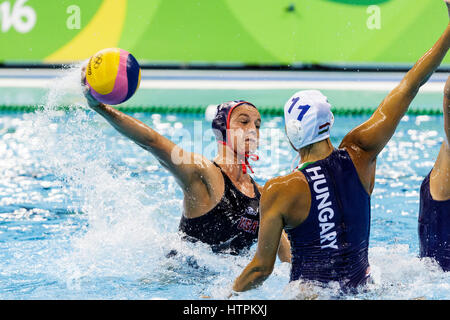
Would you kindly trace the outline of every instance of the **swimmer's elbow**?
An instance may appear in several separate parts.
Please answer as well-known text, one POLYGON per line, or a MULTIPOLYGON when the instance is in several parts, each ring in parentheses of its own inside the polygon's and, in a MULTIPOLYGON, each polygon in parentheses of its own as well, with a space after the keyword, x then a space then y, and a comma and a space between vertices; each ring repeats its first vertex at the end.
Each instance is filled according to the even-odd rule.
POLYGON ((257 287, 261 285, 271 274, 273 270, 273 268, 256 268, 251 271, 252 275, 253 281, 251 281, 251 285, 250 286, 252 289, 257 287))
POLYGON ((243 272, 236 280, 233 286, 233 290, 239 292, 250 290, 255 288, 259 286, 269 277, 273 270, 273 267, 263 266, 265 265, 256 264, 254 260, 243 272))
POLYGON ((255 278, 260 279, 263 281, 265 280, 272 274, 274 267, 273 265, 263 264, 258 264, 260 265, 255 265, 252 269, 252 273, 254 274, 255 278))
POLYGON ((261 274, 261 278, 266 279, 271 275, 273 271, 273 267, 269 267, 267 268, 266 268, 260 272, 261 274))
POLYGON ((264 282, 265 282, 268 277, 269 279, 270 274, 264 274, 266 273, 259 275, 258 281, 255 281, 255 286, 259 286, 264 282))

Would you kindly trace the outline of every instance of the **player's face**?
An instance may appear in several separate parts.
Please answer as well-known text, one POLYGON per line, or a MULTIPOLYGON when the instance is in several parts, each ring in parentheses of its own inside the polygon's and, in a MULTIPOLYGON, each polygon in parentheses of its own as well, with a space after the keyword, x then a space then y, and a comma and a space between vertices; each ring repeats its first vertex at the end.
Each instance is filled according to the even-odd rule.
POLYGON ((258 147, 261 121, 261 117, 259 111, 254 107, 246 104, 242 104, 234 109, 231 115, 229 127, 228 138, 232 141, 230 141, 238 153, 246 154, 255 152, 258 147))

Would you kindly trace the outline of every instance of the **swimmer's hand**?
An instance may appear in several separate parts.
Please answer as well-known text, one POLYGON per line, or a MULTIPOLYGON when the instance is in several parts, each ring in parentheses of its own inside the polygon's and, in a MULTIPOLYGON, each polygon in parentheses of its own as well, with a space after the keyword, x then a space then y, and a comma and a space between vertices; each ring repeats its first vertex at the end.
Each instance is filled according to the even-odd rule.
POLYGON ((86 83, 86 65, 83 65, 82 69, 81 70, 81 85, 83 93, 88 103, 88 106, 92 108, 98 107, 102 105, 102 103, 95 99, 91 94, 88 86, 86 83))

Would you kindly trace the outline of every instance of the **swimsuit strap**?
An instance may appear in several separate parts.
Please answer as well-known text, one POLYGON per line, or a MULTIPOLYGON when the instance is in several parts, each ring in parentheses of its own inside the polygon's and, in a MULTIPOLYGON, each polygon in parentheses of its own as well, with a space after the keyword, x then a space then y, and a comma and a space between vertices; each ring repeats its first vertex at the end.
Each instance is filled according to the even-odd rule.
MULTIPOLYGON (((246 196, 246 195, 236 187, 232 181, 228 176, 222 169, 215 161, 212 161, 215 166, 219 168, 223 176, 224 176, 225 184, 232 184, 230 185, 241 193, 246 196)), ((260 193, 255 181, 254 180, 251 176, 249 176, 253 185, 255 194, 255 197, 260 197, 260 193)))

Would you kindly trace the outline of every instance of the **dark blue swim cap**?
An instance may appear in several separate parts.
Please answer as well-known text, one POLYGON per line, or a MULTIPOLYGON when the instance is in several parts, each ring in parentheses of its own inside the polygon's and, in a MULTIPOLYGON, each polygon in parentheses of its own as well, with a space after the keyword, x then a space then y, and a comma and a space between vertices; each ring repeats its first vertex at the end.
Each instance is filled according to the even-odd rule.
POLYGON ((217 112, 215 117, 212 122, 212 128, 218 141, 227 142, 227 129, 229 129, 229 124, 231 116, 233 109, 242 104, 247 104, 256 108, 256 106, 244 100, 234 100, 236 101, 231 101, 223 103, 217 106, 217 112))

